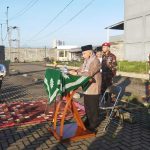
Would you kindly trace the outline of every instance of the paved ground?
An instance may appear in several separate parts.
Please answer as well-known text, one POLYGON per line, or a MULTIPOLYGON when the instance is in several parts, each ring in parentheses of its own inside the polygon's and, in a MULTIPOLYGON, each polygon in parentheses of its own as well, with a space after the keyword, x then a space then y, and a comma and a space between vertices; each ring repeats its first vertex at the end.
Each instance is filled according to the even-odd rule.
MULTIPOLYGON (((48 131, 47 128, 49 125, 48 123, 44 123, 36 125, 25 126, 19 127, 14 127, 0 130, 0 149, 17 150, 39 149, 64 150, 66 149, 71 150, 75 150, 79 149, 86 150, 110 150, 108 149, 117 150, 150 150, 150 114, 147 113, 146 110, 140 110, 135 112, 132 114, 136 119, 135 123, 125 123, 121 126, 111 123, 109 127, 107 132, 103 133, 103 129, 107 120, 107 118, 102 121, 99 127, 97 132, 96 137, 78 141, 77 142, 61 143, 56 140, 48 131)), ((43 81, 45 66, 41 64, 18 64, 10 67, 13 71, 11 71, 11 76, 5 78, 3 87, 2 92, 2 99, 9 101, 7 102, 18 100, 29 100, 36 99, 42 97, 47 97, 43 87, 43 81)))

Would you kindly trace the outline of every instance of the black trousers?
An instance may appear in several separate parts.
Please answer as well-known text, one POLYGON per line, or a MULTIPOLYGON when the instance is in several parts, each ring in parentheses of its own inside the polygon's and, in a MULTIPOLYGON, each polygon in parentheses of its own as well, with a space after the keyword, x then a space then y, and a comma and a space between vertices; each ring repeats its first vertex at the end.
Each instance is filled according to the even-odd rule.
POLYGON ((99 124, 99 113, 100 115, 99 110, 99 101, 100 95, 84 95, 84 104, 85 110, 87 117, 88 123, 90 128, 92 129, 96 128, 99 124))
POLYGON ((113 75, 110 73, 111 74, 107 73, 102 73, 102 82, 101 89, 101 93, 104 94, 105 90, 110 86, 111 86, 113 82, 112 83, 113 79, 113 75))

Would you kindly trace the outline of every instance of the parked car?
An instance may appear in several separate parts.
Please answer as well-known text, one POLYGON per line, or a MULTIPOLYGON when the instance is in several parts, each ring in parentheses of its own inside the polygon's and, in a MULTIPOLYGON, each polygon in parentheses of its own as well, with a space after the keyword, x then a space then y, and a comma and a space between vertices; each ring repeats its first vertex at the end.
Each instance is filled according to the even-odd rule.
POLYGON ((5 65, 1 64, 0 65, 0 88, 1 90, 2 82, 3 79, 6 75, 6 69, 5 65))

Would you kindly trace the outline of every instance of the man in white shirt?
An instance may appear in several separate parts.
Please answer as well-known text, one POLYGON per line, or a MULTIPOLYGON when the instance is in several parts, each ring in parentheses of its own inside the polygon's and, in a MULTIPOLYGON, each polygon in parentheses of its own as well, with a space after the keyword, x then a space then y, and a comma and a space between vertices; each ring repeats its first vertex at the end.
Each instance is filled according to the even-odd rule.
MULTIPOLYGON (((102 51, 102 47, 100 46, 95 49, 97 58, 99 59, 101 66, 102 64, 102 56, 103 52, 102 51)), ((100 72, 102 72, 102 69, 100 69, 100 72)))

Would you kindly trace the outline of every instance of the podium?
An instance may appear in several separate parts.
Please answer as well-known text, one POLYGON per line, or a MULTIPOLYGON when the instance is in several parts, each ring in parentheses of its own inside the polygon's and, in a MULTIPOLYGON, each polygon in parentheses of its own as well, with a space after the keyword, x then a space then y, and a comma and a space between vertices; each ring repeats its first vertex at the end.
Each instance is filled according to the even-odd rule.
POLYGON ((65 100, 65 104, 61 120, 60 121, 60 125, 57 125, 57 118, 60 111, 61 106, 64 102, 64 100, 60 100, 57 104, 55 112, 54 111, 53 123, 52 127, 49 127, 48 129, 54 136, 57 140, 62 141, 74 141, 91 137, 95 136, 95 133, 92 132, 86 129, 81 118, 75 105, 73 100, 73 96, 76 92, 77 88, 78 89, 81 85, 84 91, 90 84, 89 82, 90 78, 88 77, 79 76, 75 76, 63 74, 60 70, 52 69, 47 69, 45 74, 45 78, 44 82, 46 89, 47 92, 49 96, 50 103, 56 98, 57 94, 62 96, 65 100), (71 112, 75 121, 76 122, 66 123, 65 125, 65 121, 67 112, 71 112), (55 87, 52 91, 50 88, 54 87, 55 84, 55 86, 55 87), (55 83, 60 83, 58 84, 55 83), (55 96, 54 94, 55 92, 55 96))

